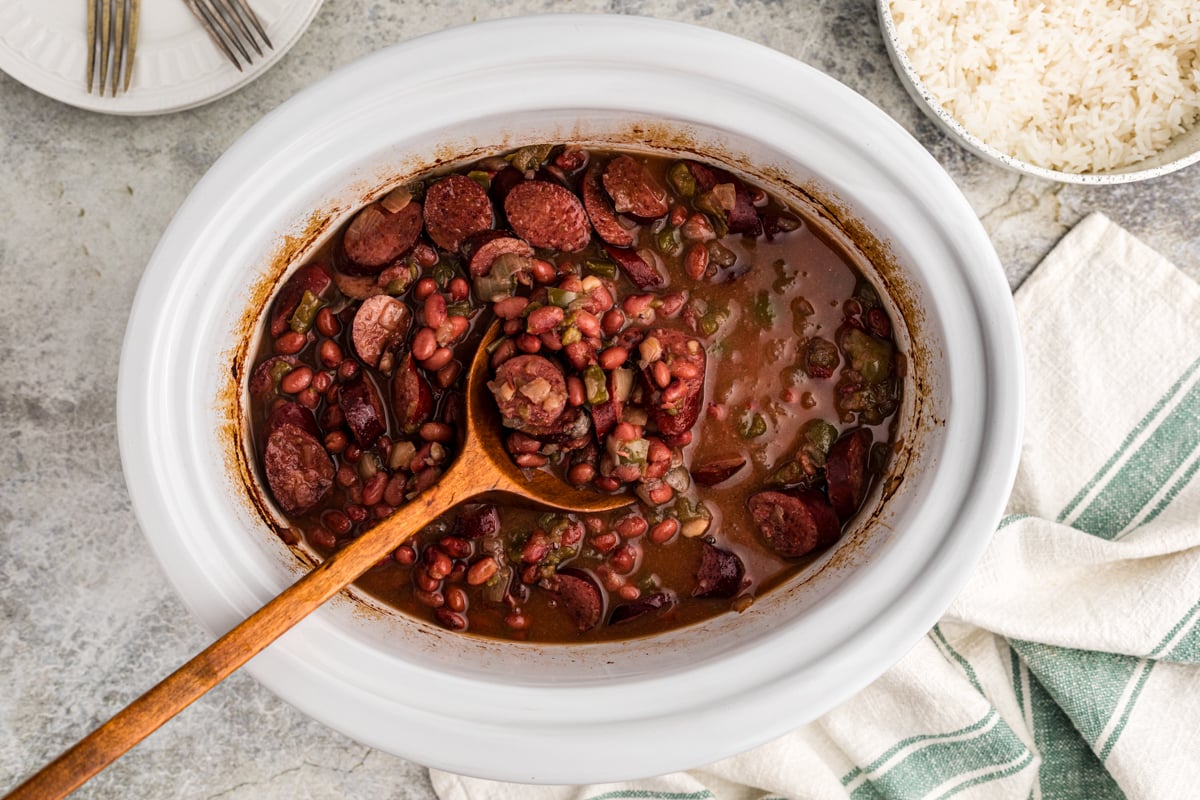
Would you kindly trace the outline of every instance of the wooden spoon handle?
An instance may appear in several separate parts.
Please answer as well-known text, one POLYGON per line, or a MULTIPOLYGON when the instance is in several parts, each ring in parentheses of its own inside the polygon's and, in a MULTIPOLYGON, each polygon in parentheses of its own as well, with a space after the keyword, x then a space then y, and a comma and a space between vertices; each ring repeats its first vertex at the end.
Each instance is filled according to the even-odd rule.
POLYGON ((457 481, 447 482, 448 474, 441 484, 407 504, 321 564, 58 757, 7 795, 5 800, 47 800, 65 797, 201 696, 384 557, 388 556, 397 546, 466 496, 457 481))

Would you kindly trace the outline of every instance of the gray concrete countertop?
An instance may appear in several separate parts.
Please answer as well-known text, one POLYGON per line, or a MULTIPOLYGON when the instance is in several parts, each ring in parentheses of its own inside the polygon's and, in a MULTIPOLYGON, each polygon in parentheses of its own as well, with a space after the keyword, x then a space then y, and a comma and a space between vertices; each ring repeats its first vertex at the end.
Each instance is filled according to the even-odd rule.
MULTIPOLYGON (((500 16, 566 11, 640 14, 691 22, 747 37, 806 61, 866 96, 914 134, 956 179, 993 239, 1014 289, 1070 226, 1092 211, 1104 212, 1194 276, 1200 278, 1199 167, 1148 183, 1098 188, 1059 185, 1016 175, 985 163, 949 142, 913 105, 890 68, 870 0, 701 0, 515 0, 503 4, 469 0, 327 0, 307 34, 273 69, 231 96, 195 110, 160 117, 126 118, 86 112, 52 101, 0 73, 0 294, 7 306, 0 321, 0 593, 0 791, 8 789, 193 655, 208 639, 166 582, 135 521, 122 475, 115 424, 115 382, 126 320, 142 270, 172 214, 205 171, 246 128, 295 92, 361 55, 420 34, 500 16)), ((423 767, 368 748, 305 717, 243 675, 235 675, 87 785, 79 798, 431 798, 432 791, 423 767)))

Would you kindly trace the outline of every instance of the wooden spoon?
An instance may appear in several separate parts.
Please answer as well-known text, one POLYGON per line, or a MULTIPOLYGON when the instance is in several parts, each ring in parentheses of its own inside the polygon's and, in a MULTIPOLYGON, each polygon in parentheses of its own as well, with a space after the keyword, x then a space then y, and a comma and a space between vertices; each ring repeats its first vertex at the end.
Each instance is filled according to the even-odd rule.
POLYGON ((485 385, 489 374, 489 345, 499 336, 499 322, 490 326, 472 362, 467 381, 465 434, 459 454, 436 484, 334 554, 164 680, 137 699, 7 795, 7 800, 47 800, 66 796, 213 687, 338 592, 394 551, 400 544, 450 508, 469 499, 499 497, 566 511, 597 512, 619 508, 634 502, 628 495, 607 495, 574 489, 545 471, 534 471, 528 475, 515 465, 503 445, 495 405, 485 385))

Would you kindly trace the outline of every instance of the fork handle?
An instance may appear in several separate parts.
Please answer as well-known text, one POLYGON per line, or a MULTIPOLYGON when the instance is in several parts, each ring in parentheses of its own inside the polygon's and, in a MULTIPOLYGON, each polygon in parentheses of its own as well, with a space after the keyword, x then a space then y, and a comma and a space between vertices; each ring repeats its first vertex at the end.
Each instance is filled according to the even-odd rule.
POLYGON ((470 494, 463 490, 466 480, 448 481, 457 462, 435 487, 409 503, 326 560, 150 690, 146 692, 9 793, 4 800, 49 800, 67 796, 205 693, 396 548, 402 542, 470 494))

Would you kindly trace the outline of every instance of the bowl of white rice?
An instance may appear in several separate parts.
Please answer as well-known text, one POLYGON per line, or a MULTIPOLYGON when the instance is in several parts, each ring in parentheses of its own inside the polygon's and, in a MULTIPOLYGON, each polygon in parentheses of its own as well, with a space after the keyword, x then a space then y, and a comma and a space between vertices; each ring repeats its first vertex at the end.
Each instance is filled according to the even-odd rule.
POLYGON ((920 107, 950 136, 985 159, 1027 174, 1058 181, 1089 184, 1125 183, 1160 176, 1200 161, 1200 7, 1195 0, 1157 0, 1129 3, 1122 0, 1080 0, 1068 3, 1047 3, 1040 0, 879 0, 880 22, 890 56, 900 78, 920 107))

